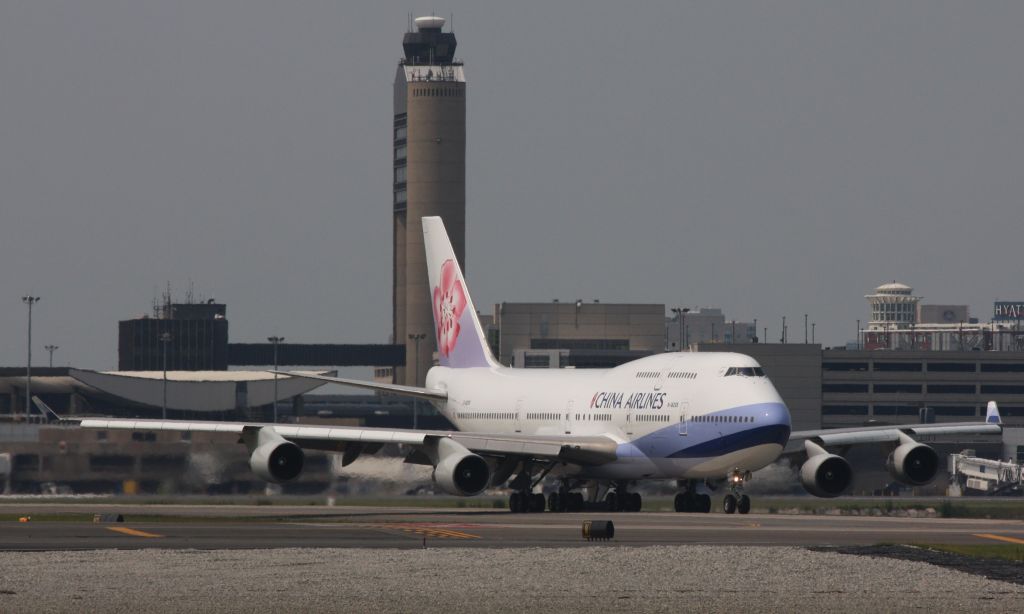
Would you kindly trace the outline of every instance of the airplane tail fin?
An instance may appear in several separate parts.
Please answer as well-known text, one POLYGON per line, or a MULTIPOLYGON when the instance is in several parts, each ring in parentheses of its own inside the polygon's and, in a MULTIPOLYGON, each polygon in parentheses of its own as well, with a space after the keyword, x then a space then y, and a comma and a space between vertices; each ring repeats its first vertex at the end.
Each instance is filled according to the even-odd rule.
POLYGON ((1001 417, 996 401, 988 401, 985 422, 987 423, 1002 424, 1001 417))
POLYGON ((428 272, 428 280, 432 293, 431 297, 440 365, 454 368, 487 367, 499 366, 491 352, 471 298, 462 272, 442 221, 441 217, 422 217, 422 223, 428 272))

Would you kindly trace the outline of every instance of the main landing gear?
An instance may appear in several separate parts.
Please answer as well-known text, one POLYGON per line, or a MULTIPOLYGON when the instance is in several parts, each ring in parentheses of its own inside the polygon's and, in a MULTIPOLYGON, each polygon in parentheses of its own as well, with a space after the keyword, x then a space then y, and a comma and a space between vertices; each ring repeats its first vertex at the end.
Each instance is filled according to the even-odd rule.
POLYGON ((512 493, 509 498, 509 508, 512 513, 530 513, 543 512, 545 505, 545 499, 543 494, 526 491, 518 491, 512 493))
POLYGON ((578 512, 583 510, 584 506, 584 499, 582 493, 570 491, 564 484, 557 492, 553 492, 548 495, 548 510, 552 512, 578 512))
POLYGON ((730 493, 726 494, 723 500, 723 511, 727 514, 739 513, 740 514, 745 514, 749 513, 751 506, 750 498, 742 492, 743 484, 745 481, 751 479, 751 475, 749 471, 742 473, 738 470, 734 470, 727 478, 730 493))
POLYGON ((552 512, 608 511, 613 512, 639 512, 642 507, 642 496, 638 493, 628 491, 628 482, 621 482, 605 485, 593 482, 586 486, 589 493, 589 500, 585 499, 583 493, 572 490, 584 485, 577 482, 563 481, 558 491, 550 493, 545 500, 545 495, 531 492, 538 485, 518 477, 509 484, 514 490, 509 499, 509 510, 514 513, 534 513, 544 511, 545 507, 552 512))
POLYGON ((685 513, 708 513, 711 509, 711 499, 709 494, 699 494, 696 489, 696 481, 691 480, 686 482, 686 489, 682 492, 676 495, 674 501, 674 508, 676 512, 685 513))
POLYGON ((628 492, 626 482, 618 482, 614 491, 610 490, 605 497, 605 501, 608 511, 631 512, 639 512, 642 507, 642 498, 640 494, 635 492, 628 492))

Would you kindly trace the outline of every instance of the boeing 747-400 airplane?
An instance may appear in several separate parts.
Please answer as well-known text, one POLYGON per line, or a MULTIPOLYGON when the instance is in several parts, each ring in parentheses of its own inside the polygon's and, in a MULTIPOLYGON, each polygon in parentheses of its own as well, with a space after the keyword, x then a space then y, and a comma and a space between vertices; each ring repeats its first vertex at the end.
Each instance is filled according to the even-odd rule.
POLYGON ((340 378, 280 373, 426 399, 458 429, 453 431, 314 426, 228 422, 103 419, 81 419, 82 428, 235 432, 250 451, 250 465, 255 474, 271 482, 286 482, 301 474, 305 448, 341 453, 344 466, 389 444, 402 444, 409 451, 405 461, 433 465, 433 481, 441 491, 468 497, 505 484, 513 491, 508 502, 512 512, 571 511, 585 507, 584 488, 590 505, 606 505, 609 510, 638 511, 642 497, 630 488, 641 480, 676 480, 682 488, 674 503, 678 512, 709 512, 712 506, 709 492, 722 488, 725 513, 748 513, 751 501, 742 488, 753 472, 777 460, 785 451, 804 458, 799 477, 807 491, 822 497, 837 497, 849 487, 854 473, 848 461, 827 448, 872 442, 891 445, 888 468, 895 479, 917 486, 932 481, 939 467, 934 449, 913 439, 912 435, 1000 432, 999 414, 992 402, 985 423, 931 424, 792 432, 789 410, 757 361, 738 353, 668 353, 642 358, 611 369, 532 370, 503 367, 492 355, 441 218, 428 216, 422 220, 440 366, 430 368, 423 388, 340 378), (544 479, 554 480, 559 487, 546 498, 536 490, 544 479))

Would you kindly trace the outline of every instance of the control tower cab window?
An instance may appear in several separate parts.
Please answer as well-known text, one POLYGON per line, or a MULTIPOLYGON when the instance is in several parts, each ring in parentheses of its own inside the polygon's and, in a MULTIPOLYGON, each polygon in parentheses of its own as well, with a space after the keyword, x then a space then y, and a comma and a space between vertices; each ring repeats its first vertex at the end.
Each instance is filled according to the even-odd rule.
POLYGON ((725 371, 725 376, 735 376, 758 377, 764 377, 765 375, 763 368, 759 367, 730 367, 725 371))

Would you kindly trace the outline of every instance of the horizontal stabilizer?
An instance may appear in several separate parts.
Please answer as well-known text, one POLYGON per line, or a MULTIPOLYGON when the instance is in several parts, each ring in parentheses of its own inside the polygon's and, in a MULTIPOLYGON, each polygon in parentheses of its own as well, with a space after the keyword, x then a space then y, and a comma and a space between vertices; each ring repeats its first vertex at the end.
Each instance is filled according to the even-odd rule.
POLYGON ((270 371, 279 375, 297 378, 310 379, 330 383, 374 390, 381 392, 386 392, 402 396, 436 400, 446 400, 448 395, 445 391, 419 387, 391 384, 385 384, 356 379, 342 378, 304 373, 276 371, 270 371))

